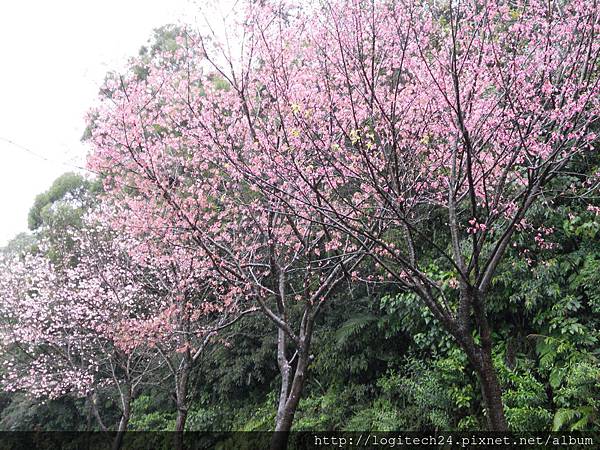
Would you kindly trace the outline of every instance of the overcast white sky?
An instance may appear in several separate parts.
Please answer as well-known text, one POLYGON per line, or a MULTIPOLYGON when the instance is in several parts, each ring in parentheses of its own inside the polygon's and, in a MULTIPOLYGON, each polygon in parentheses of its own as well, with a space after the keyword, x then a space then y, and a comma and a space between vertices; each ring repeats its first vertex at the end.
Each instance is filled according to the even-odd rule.
POLYGON ((122 66, 128 57, 135 54, 151 35, 154 28, 169 23, 181 22, 195 24, 198 10, 187 0, 1 0, 0 5, 0 55, 2 59, 0 75, 0 246, 5 245, 10 238, 27 228, 27 213, 36 195, 48 188, 56 177, 72 168, 61 163, 84 165, 86 149, 80 140, 85 127, 83 117, 88 108, 94 103, 100 83, 108 70, 122 66), (12 141, 31 150, 50 161, 35 156, 5 141, 12 141))

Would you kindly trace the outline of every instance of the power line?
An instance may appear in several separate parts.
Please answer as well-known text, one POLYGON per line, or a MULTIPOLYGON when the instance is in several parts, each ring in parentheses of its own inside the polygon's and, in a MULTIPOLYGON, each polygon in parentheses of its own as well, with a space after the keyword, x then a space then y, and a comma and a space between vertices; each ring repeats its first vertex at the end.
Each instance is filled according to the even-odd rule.
MULTIPOLYGON (((67 162, 63 161, 54 160, 44 156, 36 152, 25 146, 15 142, 7 138, 0 136, 0 140, 6 142, 14 147, 24 151, 44 161, 49 163, 62 165, 67 167, 74 168, 99 176, 103 175, 100 173, 82 166, 67 162)), ((118 180, 114 179, 113 180, 115 183, 123 187, 136 189, 135 187, 118 180)))
POLYGON ((85 171, 90 173, 97 174, 97 173, 85 167, 75 164, 63 161, 54 160, 36 152, 27 147, 12 140, 4 137, 0 136, 0 140, 5 142, 9 144, 15 148, 22 150, 28 153, 37 158, 49 163, 62 165, 67 167, 74 168, 85 171))

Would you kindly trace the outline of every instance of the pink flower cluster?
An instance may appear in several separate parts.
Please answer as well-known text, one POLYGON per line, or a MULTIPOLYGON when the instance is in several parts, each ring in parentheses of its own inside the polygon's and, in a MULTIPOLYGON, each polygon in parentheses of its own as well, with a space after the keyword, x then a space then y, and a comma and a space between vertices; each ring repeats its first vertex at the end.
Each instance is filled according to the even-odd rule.
POLYGON ((487 230, 487 226, 483 223, 478 223, 477 219, 476 218, 472 218, 472 219, 468 221, 469 225, 466 230, 468 234, 475 234, 479 232, 483 232, 487 230))

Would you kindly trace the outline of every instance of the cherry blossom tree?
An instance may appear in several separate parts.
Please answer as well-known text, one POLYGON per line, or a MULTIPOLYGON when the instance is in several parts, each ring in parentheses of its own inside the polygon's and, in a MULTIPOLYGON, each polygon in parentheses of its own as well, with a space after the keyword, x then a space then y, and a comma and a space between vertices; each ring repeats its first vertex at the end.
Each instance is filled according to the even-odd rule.
POLYGON ((47 258, 44 252, 44 243, 40 242, 40 252, 2 261, 2 278, 0 288, 3 293, 3 300, 0 306, 3 319, 0 330, 3 347, 3 388, 8 391, 23 391, 35 397, 52 399, 67 395, 87 397, 100 429, 109 431, 97 408, 98 394, 116 395, 121 413, 113 446, 119 449, 130 418, 132 401, 144 385, 152 381, 154 373, 161 365, 157 353, 143 349, 123 349, 118 345, 121 340, 121 324, 133 317, 143 317, 160 307, 161 298, 148 293, 140 281, 143 274, 137 270, 124 251, 122 242, 102 228, 91 224, 77 231, 66 230, 75 244, 71 254, 62 256, 64 261, 77 261, 59 268, 47 258))
MULTIPOLYGON (((169 247, 163 240, 138 242, 131 239, 128 250, 134 261, 145 274, 144 281, 145 288, 161 298, 161 308, 144 318, 136 317, 122 321, 119 326, 117 345, 126 352, 142 349, 158 352, 165 364, 173 382, 173 389, 177 411, 175 430, 177 434, 176 448, 182 448, 182 434, 184 430, 188 412, 191 376, 208 346, 217 342, 218 333, 236 322, 246 315, 255 312, 256 308, 249 308, 242 311, 237 303, 238 299, 232 296, 213 278, 203 262, 194 258, 194 253, 183 247, 169 247)), ((115 221, 116 215, 113 209, 111 218, 106 220, 115 221)))

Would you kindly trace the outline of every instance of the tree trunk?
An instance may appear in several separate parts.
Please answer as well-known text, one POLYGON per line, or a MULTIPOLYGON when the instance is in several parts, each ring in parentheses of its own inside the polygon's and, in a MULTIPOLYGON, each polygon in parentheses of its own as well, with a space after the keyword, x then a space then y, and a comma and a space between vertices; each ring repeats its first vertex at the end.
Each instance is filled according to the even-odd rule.
POLYGON ((465 340, 464 342, 469 344, 463 346, 475 368, 479 381, 486 413, 486 417, 488 425, 488 431, 504 432, 509 430, 504 412, 501 389, 495 368, 493 364, 492 351, 493 346, 491 329, 487 317, 484 300, 484 293, 474 290, 469 292, 470 302, 469 302, 473 309, 473 317, 478 328, 481 342, 481 346, 475 346, 469 334, 470 341, 465 340))
POLYGON ((113 441, 112 450, 118 450, 122 447, 124 435, 127 430, 130 417, 130 396, 126 396, 128 397, 123 399, 123 410, 121 418, 118 426, 117 433, 113 441))
POLYGON ((177 413, 175 431, 175 450, 183 450, 183 435, 187 418, 188 410, 187 400, 188 390, 188 386, 190 371, 190 366, 189 362, 185 362, 180 375, 176 389, 176 393, 177 413))
POLYGON ((300 400, 306 377, 306 373, 308 365, 310 359, 307 351, 304 350, 298 354, 298 360, 289 394, 283 406, 277 415, 275 431, 271 440, 270 450, 286 450, 289 436, 295 413, 300 400))
POLYGON ((179 407, 178 407, 175 430, 178 432, 183 432, 185 429, 185 425, 187 418, 187 409, 179 407))
POLYGON ((493 365, 491 347, 491 341, 486 344, 486 339, 481 338, 485 345, 477 346, 472 342, 472 338, 467 339, 457 339, 458 344, 467 355, 468 359, 476 373, 482 394, 488 428, 488 431, 496 431, 500 432, 509 431, 504 412, 504 407, 502 401, 502 391, 497 376, 496 370, 493 365))
POLYGON ((484 345, 481 349, 480 365, 476 368, 485 407, 488 426, 488 430, 501 432, 508 431, 508 427, 504 411, 501 388, 497 377, 496 370, 493 365, 491 350, 491 346, 484 345))
POLYGON ((184 446, 184 436, 185 424, 187 417, 187 409, 183 409, 178 407, 176 420, 175 435, 175 446, 174 446, 176 450, 183 450, 184 446))
POLYGON ((287 341, 285 333, 282 329, 278 328, 278 339, 277 360, 281 378, 280 393, 276 418, 276 424, 279 423, 284 413, 285 407, 289 393, 290 383, 291 366, 287 358, 286 351, 287 341))
POLYGON ((89 398, 90 400, 91 409, 101 430, 104 432, 109 432, 108 428, 103 422, 97 407, 97 395, 94 391, 89 398))

